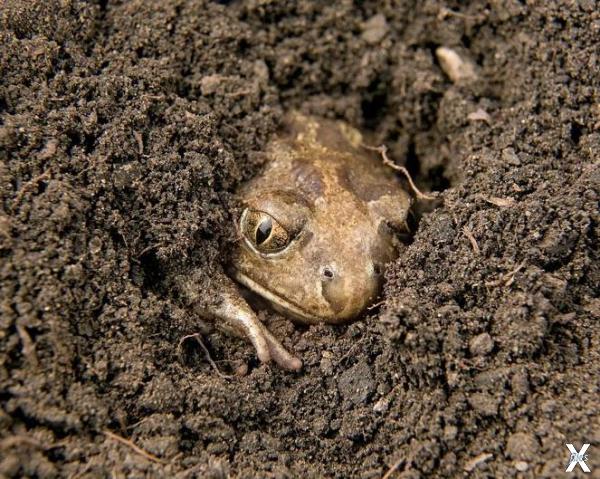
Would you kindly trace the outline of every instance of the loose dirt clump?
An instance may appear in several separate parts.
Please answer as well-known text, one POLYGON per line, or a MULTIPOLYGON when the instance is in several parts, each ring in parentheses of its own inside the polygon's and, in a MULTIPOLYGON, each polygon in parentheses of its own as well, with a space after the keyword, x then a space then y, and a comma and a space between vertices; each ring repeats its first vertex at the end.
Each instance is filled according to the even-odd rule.
POLYGON ((183 0, 114 2, 6 0, 0 11, 0 475, 6 477, 357 477, 362 478, 435 476, 557 477, 569 461, 565 443, 591 443, 587 465, 600 471, 599 336, 598 187, 600 183, 599 14, 595 2, 452 2, 348 3, 183 0), (274 333, 303 358, 304 370, 294 375, 258 364, 249 344, 215 333, 201 338, 219 370, 235 378, 220 377, 196 342, 179 340, 204 329, 176 287, 180 275, 197 280, 197 300, 214 300, 228 245, 235 241, 236 187, 261 170, 265 145, 287 110, 296 108, 315 115, 339 118, 370 132, 375 145, 387 144, 390 159, 406 168, 424 190, 441 191, 441 206, 423 215, 408 252, 388 267, 381 305, 360 321, 344 326, 295 327, 267 309, 262 314, 274 333), (444 72, 435 53, 440 46, 454 52, 476 72, 455 84, 444 72))

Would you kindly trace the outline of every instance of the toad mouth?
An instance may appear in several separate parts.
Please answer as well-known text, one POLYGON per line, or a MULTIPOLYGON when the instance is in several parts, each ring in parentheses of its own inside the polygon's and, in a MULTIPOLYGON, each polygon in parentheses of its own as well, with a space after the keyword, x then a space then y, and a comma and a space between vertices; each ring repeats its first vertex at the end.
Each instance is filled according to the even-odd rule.
POLYGON ((274 305, 282 308, 298 318, 313 322, 319 322, 323 320, 317 316, 307 312, 300 306, 290 301, 285 299, 281 296, 259 284, 248 276, 236 270, 233 271, 236 280, 243 285, 266 299, 274 305))

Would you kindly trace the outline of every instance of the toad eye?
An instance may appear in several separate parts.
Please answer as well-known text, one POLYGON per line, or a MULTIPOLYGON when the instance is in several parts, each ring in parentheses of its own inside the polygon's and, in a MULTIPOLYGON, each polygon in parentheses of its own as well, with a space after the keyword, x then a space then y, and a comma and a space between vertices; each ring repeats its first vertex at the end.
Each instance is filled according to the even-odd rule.
POLYGON ((242 215, 240 222, 241 230, 246 238, 258 251, 266 254, 279 252, 285 249, 289 244, 291 240, 290 236, 283 226, 269 214, 261 211, 246 209, 242 215))

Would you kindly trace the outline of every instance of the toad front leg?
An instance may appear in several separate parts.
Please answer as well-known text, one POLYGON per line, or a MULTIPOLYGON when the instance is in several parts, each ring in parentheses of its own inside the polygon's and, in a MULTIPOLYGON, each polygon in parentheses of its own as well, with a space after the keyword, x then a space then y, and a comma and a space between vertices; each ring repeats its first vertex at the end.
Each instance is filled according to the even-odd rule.
POLYGON ((273 360, 282 368, 293 371, 299 370, 302 366, 302 361, 289 353, 284 347, 260 321, 249 305, 244 299, 236 285, 228 278, 224 278, 220 294, 220 303, 210 310, 202 310, 200 314, 214 318, 216 327, 228 333, 247 338, 254 346, 260 361, 267 363, 273 360))

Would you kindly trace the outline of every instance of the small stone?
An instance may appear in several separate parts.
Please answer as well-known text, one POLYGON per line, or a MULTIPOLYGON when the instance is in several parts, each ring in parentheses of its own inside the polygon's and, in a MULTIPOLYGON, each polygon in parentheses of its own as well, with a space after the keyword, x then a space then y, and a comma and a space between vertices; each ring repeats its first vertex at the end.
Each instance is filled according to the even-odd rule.
POLYGON ((491 123, 491 118, 489 114, 484 110, 480 108, 475 111, 468 114, 467 119, 471 121, 483 121, 489 124, 491 123))
POLYGON ((373 407, 373 411, 377 413, 384 413, 388 410, 390 402, 388 398, 384 397, 377 401, 373 407))
POLYGON ((529 465, 527 462, 523 461, 516 461, 514 464, 515 469, 520 472, 524 472, 528 470, 529 466, 529 465))
POLYGON ((360 362, 342 373, 338 381, 338 388, 343 398, 351 402, 355 405, 358 405, 365 402, 375 389, 375 385, 370 368, 365 362, 360 362))
POLYGON ((382 14, 376 14, 368 20, 362 24, 363 31, 361 36, 363 40, 370 44, 376 44, 380 42, 387 33, 389 28, 385 16, 382 14))
POLYGON ((469 349, 471 353, 476 356, 482 356, 487 354, 491 352, 493 348, 494 343, 491 337, 488 333, 482 333, 472 338, 469 343, 469 349))
POLYGON ((435 52, 441 68, 453 83, 473 80, 477 78, 477 76, 474 65, 469 61, 463 58, 454 50, 447 47, 438 47, 435 52))
POLYGON ((502 152, 502 160, 508 164, 515 166, 517 166, 521 165, 521 162, 519 158, 514 149, 509 147, 510 148, 505 148, 502 152))

